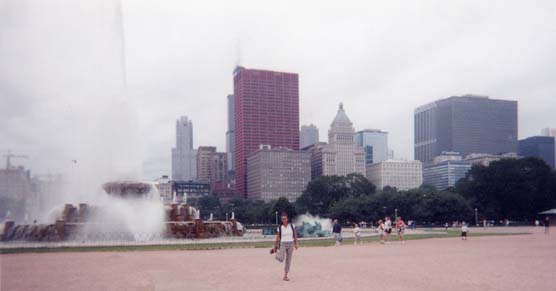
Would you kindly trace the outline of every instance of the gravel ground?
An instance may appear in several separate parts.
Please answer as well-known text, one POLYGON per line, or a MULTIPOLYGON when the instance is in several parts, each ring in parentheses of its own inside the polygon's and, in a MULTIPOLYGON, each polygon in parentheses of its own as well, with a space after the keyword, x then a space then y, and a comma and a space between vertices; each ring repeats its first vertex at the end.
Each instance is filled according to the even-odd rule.
POLYGON ((541 228, 528 228, 532 235, 472 237, 466 242, 456 238, 432 239, 409 241, 403 245, 396 242, 385 246, 375 243, 353 246, 303 248, 294 253, 293 264, 289 283, 281 280, 282 265, 276 262, 268 253, 268 249, 237 249, 202 251, 155 251, 16 254, 0 255, 0 290, 166 290, 339 290, 343 291, 356 290, 440 290, 444 291, 475 290, 556 290, 556 229, 552 229, 552 235, 544 235, 541 228))

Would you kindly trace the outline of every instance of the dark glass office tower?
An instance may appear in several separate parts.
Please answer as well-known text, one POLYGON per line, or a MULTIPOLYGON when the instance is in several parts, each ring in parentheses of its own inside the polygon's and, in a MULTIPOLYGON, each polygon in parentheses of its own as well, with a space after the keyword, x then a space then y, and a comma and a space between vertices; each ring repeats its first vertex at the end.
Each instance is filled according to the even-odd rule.
POLYGON ((519 148, 518 155, 524 157, 536 157, 541 159, 545 161, 551 168, 555 169, 555 138, 548 136, 534 136, 519 141, 519 148))
POLYGON ((491 99, 485 96, 463 95, 465 96, 454 96, 436 101, 419 107, 414 111, 414 135, 415 139, 414 148, 415 159, 425 162, 429 162, 444 151, 458 152, 465 156, 471 153, 482 153, 495 154, 513 152, 517 152, 517 135, 518 127, 517 114, 518 106, 517 101, 491 99))

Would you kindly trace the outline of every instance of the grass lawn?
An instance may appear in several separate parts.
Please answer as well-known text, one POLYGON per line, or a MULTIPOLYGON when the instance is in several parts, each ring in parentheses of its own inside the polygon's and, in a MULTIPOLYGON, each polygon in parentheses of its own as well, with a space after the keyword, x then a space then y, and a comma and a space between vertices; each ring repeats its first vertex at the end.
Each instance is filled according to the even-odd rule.
MULTIPOLYGON (((227 242, 225 243, 209 243, 187 244, 171 244, 137 245, 107 246, 86 246, 56 247, 18 248, 12 248, 0 249, 0 254, 17 253, 29 253, 60 252, 117 251, 147 251, 170 250, 207 250, 237 248, 272 248, 273 242, 227 242)), ((459 237, 461 232, 457 230, 448 230, 443 233, 417 234, 404 235, 406 240, 459 237)), ((300 240, 300 247, 326 247, 335 245, 335 240, 331 238, 330 239, 300 240)), ((523 235, 529 233, 496 233, 470 233, 468 237, 489 236, 523 235)), ((371 237, 366 237, 361 240, 365 243, 379 243, 379 237, 375 236, 371 237)), ((353 244, 352 238, 343 239, 343 244, 353 244)), ((391 235, 391 241, 398 241, 397 235, 391 235)))

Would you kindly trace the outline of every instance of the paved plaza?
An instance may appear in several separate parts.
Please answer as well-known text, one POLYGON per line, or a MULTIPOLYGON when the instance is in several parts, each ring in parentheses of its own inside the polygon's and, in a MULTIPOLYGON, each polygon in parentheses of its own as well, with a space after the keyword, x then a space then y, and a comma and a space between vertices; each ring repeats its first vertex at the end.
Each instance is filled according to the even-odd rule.
POLYGON ((386 245, 375 243, 353 246, 301 248, 295 253, 289 282, 281 281, 282 266, 269 255, 267 249, 258 248, 199 251, 140 251, 118 252, 86 252, 0 255, 1 290, 77 290, 81 291, 96 290, 314 290, 322 291, 377 290, 440 290, 444 291, 475 290, 556 290, 556 229, 548 236, 543 234, 541 228, 526 228, 533 234, 525 235, 472 237, 467 241, 453 238, 414 240, 402 245, 396 242, 386 245))

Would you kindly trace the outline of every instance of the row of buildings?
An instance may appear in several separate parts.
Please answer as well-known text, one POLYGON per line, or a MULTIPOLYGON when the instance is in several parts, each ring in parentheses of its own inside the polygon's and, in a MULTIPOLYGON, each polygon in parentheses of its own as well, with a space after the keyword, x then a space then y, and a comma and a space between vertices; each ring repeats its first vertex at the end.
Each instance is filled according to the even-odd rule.
MULTIPOLYGON (((198 197, 213 194, 226 199, 238 197, 268 201, 286 196, 291 202, 299 197, 310 181, 320 176, 358 174, 364 175, 379 188, 389 186, 404 190, 418 187, 424 183, 442 189, 453 186, 475 164, 487 165, 493 161, 505 158, 530 157, 542 158, 551 168, 555 166, 555 142, 556 130, 548 128, 542 130, 540 135, 518 140, 518 105, 516 101, 492 99, 486 96, 469 95, 448 97, 417 107, 414 112, 414 160, 395 160, 388 144, 388 132, 377 129, 356 130, 341 103, 330 125, 327 143, 319 140, 319 129, 314 125, 299 125, 299 80, 297 74, 237 67, 233 73, 234 93, 227 95, 228 117, 226 135, 226 150, 220 152, 213 146, 193 146, 193 122, 186 116, 180 117, 175 123, 176 143, 172 151, 172 173, 157 180, 161 195, 167 200, 180 200, 187 196, 198 197)), ((28 209, 48 210, 54 203, 53 193, 58 193, 61 177, 32 177, 26 169, 10 166, 9 157, 16 157, 8 154, 6 169, 0 169, 0 198, 25 204, 26 214, 28 209)))
POLYGON ((192 122, 186 117, 181 117, 176 124, 176 147, 172 149, 172 178, 170 182, 184 187, 173 186, 169 188, 174 192, 189 185, 197 187, 199 183, 203 184, 203 195, 210 193, 224 197, 239 197, 254 199, 270 200, 285 197, 292 201, 300 195, 310 180, 325 175, 346 175, 352 173, 360 173, 368 178, 380 188, 390 186, 404 190, 414 188, 426 183, 441 189, 453 186, 457 180, 464 176, 473 164, 481 163, 486 164, 493 160, 523 156, 532 156, 541 158, 554 168, 555 159, 554 132, 547 129, 541 135, 518 141, 518 101, 492 99, 486 96, 468 95, 445 98, 416 108, 414 114, 414 161, 393 160, 393 154, 388 145, 388 132, 376 129, 356 131, 341 103, 328 131, 328 142, 320 142, 318 128, 312 124, 299 126, 299 78, 297 74, 236 67, 233 73, 234 93, 227 96, 228 110, 228 124, 226 134, 226 152, 217 152, 215 147, 205 146, 193 149, 192 122))

